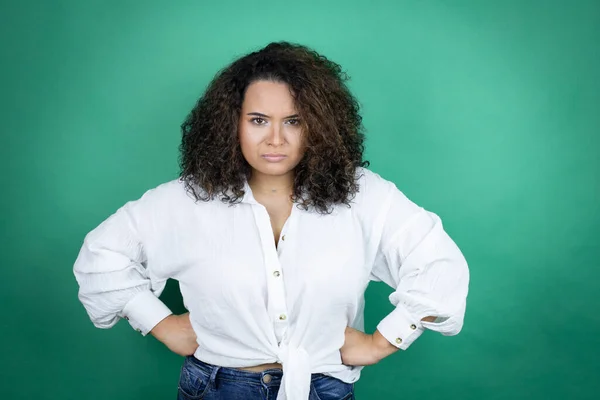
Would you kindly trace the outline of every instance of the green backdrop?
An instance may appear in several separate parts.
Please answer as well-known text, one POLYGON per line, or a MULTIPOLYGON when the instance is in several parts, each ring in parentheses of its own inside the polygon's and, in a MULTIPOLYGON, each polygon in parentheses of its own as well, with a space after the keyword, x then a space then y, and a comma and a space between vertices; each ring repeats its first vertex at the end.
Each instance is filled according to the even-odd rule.
MULTIPOLYGON (((394 181, 412 200, 438 213, 470 263, 472 277, 465 327, 456 338, 427 332, 412 347, 365 369, 356 387, 357 399, 600 399, 599 283, 600 229, 600 1, 358 1, 238 2, 224 1, 4 1, 0 4, 2 215, 1 244, 0 395, 2 399, 175 399, 181 359, 152 337, 143 338, 122 321, 111 330, 94 329, 78 299, 72 266, 85 234, 125 202, 178 174, 179 125, 216 71, 238 56, 281 38, 307 44, 342 64, 352 77, 351 87, 363 105, 371 169, 394 181)), ((371 284, 367 293, 366 325, 369 333, 391 309, 385 284, 371 284)), ((162 298, 179 313, 183 311, 176 282, 170 282, 162 298)))

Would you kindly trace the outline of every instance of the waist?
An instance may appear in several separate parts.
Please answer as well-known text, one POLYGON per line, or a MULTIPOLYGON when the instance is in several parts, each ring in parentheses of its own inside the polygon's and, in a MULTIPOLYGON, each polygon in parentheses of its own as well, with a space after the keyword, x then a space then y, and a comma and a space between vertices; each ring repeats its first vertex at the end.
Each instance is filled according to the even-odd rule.
POLYGON ((261 364, 256 366, 235 368, 235 369, 243 371, 256 372, 262 372, 267 370, 276 369, 282 369, 282 364, 278 363, 268 363, 266 364, 261 364))
POLYGON ((192 355, 186 357, 186 363, 189 363, 199 370, 203 372, 209 377, 215 369, 218 369, 218 375, 220 379, 227 379, 236 381, 241 380, 248 382, 259 383, 262 381, 265 383, 275 383, 279 384, 283 376, 283 372, 281 368, 265 368, 259 371, 252 371, 247 368, 253 368, 267 366, 272 364, 261 364, 260 366, 239 368, 230 368, 218 366, 201 360, 192 355), (267 381, 263 378, 267 376, 267 381))
MULTIPOLYGON (((278 357, 270 357, 268 348, 263 352, 254 350, 244 346, 235 347, 239 344, 232 342, 225 346, 217 346, 219 343, 210 343, 208 347, 200 344, 193 355, 196 360, 201 360, 205 363, 223 368, 228 368, 228 370, 241 373, 260 374, 267 370, 278 371, 282 372, 285 367, 286 360, 272 359, 278 357), (227 352, 215 351, 215 348, 224 348, 227 352), (253 363, 248 362, 249 359, 254 359, 253 363)), ((310 359, 310 372, 315 373, 323 373, 327 375, 335 377, 347 382, 353 382, 357 380, 363 367, 347 366, 342 363, 339 350, 333 350, 330 352, 319 351, 319 357, 310 359)), ((287 367, 293 367, 293 365, 288 364, 287 367)))

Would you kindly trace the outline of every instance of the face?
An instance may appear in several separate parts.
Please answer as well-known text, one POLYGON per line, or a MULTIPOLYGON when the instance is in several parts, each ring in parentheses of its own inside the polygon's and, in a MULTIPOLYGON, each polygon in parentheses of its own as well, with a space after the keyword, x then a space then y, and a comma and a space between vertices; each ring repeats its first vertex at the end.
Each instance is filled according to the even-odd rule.
POLYGON ((242 153, 252 169, 253 174, 276 176, 293 175, 293 171, 303 156, 301 123, 288 85, 269 81, 257 81, 248 86, 243 103, 238 127, 239 137, 242 153))

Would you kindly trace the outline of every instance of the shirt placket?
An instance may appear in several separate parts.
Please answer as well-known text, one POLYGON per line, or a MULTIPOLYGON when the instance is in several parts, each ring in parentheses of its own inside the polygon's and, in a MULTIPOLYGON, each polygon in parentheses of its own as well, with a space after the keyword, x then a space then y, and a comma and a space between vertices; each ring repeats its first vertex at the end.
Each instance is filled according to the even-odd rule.
POLYGON ((279 251, 275 246, 274 238, 269 215, 265 207, 261 205, 255 205, 254 210, 263 251, 264 259, 264 264, 267 276, 267 309, 273 325, 275 334, 278 344, 280 344, 288 327, 288 314, 283 276, 279 255, 285 238, 286 227, 291 216, 289 217, 284 226, 279 241, 279 251))

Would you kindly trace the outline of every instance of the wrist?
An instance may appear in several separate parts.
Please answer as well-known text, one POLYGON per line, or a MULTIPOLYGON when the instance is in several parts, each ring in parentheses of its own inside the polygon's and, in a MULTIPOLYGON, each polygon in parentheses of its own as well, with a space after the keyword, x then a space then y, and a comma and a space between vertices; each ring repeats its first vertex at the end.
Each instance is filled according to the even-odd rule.
POLYGON ((169 332, 172 330, 172 326, 173 322, 177 315, 171 314, 159 322, 150 332, 154 337, 160 341, 163 341, 167 337, 169 332))
POLYGON ((390 343, 377 329, 372 336, 372 346, 374 357, 378 362, 384 358, 398 351, 399 348, 390 343))

